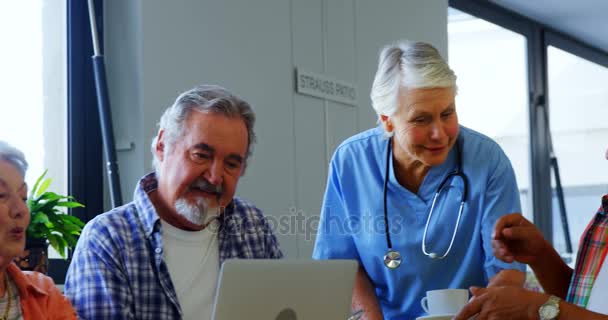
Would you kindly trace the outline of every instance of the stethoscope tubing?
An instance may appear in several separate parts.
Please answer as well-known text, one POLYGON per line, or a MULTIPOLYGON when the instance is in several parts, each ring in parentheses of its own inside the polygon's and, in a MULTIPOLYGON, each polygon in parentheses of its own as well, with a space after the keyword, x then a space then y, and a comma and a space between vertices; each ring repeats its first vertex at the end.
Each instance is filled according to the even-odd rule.
MULTIPOLYGON (((458 163, 457 170, 447 175, 436 190, 423 233, 422 245, 422 253, 433 259, 443 259, 448 255, 453 245, 458 229, 465 203, 466 203, 468 192, 468 181, 467 177, 462 170, 462 156, 459 144, 457 141, 456 146, 457 157, 458 163), (426 247, 426 239, 428 228, 434 209, 438 197, 445 185, 450 179, 457 176, 463 180, 463 192, 456 222, 449 245, 444 254, 440 256, 433 252, 427 252, 426 247)), ((390 269, 395 269, 400 265, 401 261, 394 261, 389 258, 392 256, 398 256, 400 260, 402 255, 397 251, 393 250, 389 224, 387 204, 387 190, 390 173, 390 159, 392 144, 390 138, 387 143, 387 147, 384 184, 383 189, 383 202, 385 229, 386 240, 388 249, 387 253, 384 258, 385 265, 390 269)))

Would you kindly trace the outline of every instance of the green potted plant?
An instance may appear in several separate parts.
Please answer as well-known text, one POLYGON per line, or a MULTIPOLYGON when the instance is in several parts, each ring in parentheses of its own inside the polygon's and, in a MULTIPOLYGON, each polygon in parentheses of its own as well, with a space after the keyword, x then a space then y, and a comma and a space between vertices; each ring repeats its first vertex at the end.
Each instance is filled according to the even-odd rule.
POLYGON ((48 247, 49 243, 65 260, 66 256, 66 248, 73 249, 76 245, 78 238, 85 224, 79 218, 64 213, 65 209, 83 207, 85 206, 78 202, 71 196, 60 195, 53 192, 47 191, 52 180, 51 178, 45 178, 47 171, 46 169, 43 174, 39 177, 31 190, 27 203, 30 210, 31 220, 26 232, 27 237, 26 242, 26 249, 23 256, 17 259, 17 263, 23 270, 32 270, 46 273, 48 261, 48 247))

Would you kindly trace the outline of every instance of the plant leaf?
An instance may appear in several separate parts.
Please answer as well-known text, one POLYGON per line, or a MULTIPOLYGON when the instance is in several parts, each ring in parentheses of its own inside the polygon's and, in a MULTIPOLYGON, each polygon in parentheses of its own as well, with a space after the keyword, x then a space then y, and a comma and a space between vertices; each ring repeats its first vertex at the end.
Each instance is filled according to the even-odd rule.
POLYGON ((51 178, 47 178, 43 180, 40 185, 39 188, 36 193, 36 198, 40 197, 48 188, 52 180, 51 178))
POLYGON ((84 207, 84 205, 78 202, 72 201, 61 201, 56 204, 56 206, 70 208, 84 207))
POLYGON ((42 223, 43 224, 50 223, 48 215, 42 212, 40 212, 35 215, 32 218, 30 223, 33 224, 38 224, 42 223))
POLYGON ((45 233, 39 230, 40 228, 37 227, 37 225, 32 225, 31 223, 26 232, 28 238, 35 238, 37 239, 46 238, 45 233))
POLYGON ((82 229, 82 228, 70 222, 64 224, 64 229, 67 233, 68 234, 79 235, 82 229))
POLYGON ((49 241, 52 247, 65 259, 66 257, 65 253, 65 249, 67 244, 65 239, 62 237, 56 234, 51 233, 47 235, 49 241))
POLYGON ((48 171, 48 169, 44 169, 46 170, 39 176, 34 185, 32 189, 30 194, 30 198, 34 198, 34 194, 38 193, 37 192, 38 187, 41 181, 47 173, 48 171))
POLYGON ((53 215, 55 215, 55 209, 54 209, 56 205, 59 201, 57 200, 53 200, 55 201, 49 201, 45 203, 37 210, 35 211, 39 212, 43 212, 47 214, 51 220, 52 221, 53 221, 57 218, 53 215))
POLYGON ((53 192, 45 192, 37 198, 37 201, 44 200, 51 201, 65 199, 68 197, 62 196, 53 192))
POLYGON ((75 247, 75 246, 77 242, 77 238, 74 236, 70 234, 64 234, 63 236, 66 241, 68 247, 72 248, 75 247))
POLYGON ((84 228, 84 223, 77 217, 72 215, 68 215, 66 214, 63 218, 63 219, 68 221, 75 225, 76 225, 82 228, 83 226, 84 228))

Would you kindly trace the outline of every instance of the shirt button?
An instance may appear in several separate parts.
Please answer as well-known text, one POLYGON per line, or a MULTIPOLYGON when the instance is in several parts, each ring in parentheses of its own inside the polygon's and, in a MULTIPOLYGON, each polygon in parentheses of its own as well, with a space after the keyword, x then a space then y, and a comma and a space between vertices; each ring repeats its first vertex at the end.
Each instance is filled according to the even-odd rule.
POLYGON ((155 250, 156 254, 161 254, 162 253, 162 249, 160 248, 156 248, 155 250))

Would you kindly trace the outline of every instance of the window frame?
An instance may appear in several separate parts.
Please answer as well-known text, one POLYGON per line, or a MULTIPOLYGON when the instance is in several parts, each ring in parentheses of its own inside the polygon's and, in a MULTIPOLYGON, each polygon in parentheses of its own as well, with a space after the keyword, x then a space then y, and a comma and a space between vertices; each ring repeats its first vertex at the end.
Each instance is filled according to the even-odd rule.
MULTIPOLYGON (((98 214, 103 212, 103 160, 101 135, 92 62, 91 57, 93 53, 87 1, 79 0, 67 0, 66 5, 67 13, 66 17, 67 33, 67 109, 68 177, 68 193, 84 204, 86 208, 80 208, 68 213, 76 216, 86 223, 98 214)), ((61 284, 65 283, 65 277, 73 252, 69 252, 68 259, 49 259, 48 275, 52 277, 56 283, 61 284)), ((98 30, 101 39, 103 39, 103 7, 101 1, 95 1, 95 8, 98 30)))
POLYGON ((534 222, 549 242, 553 244, 553 212, 552 208, 553 190, 551 183, 552 172, 550 162, 549 138, 546 134, 549 120, 544 118, 544 110, 550 111, 550 105, 548 99, 548 79, 547 50, 549 45, 553 46, 585 59, 599 64, 608 67, 608 52, 592 47, 577 39, 557 31, 536 21, 487 1, 455 0, 449 0, 449 6, 456 9, 493 23, 524 36, 527 42, 529 100, 530 168, 531 176, 530 190, 532 198, 532 206, 534 222))

